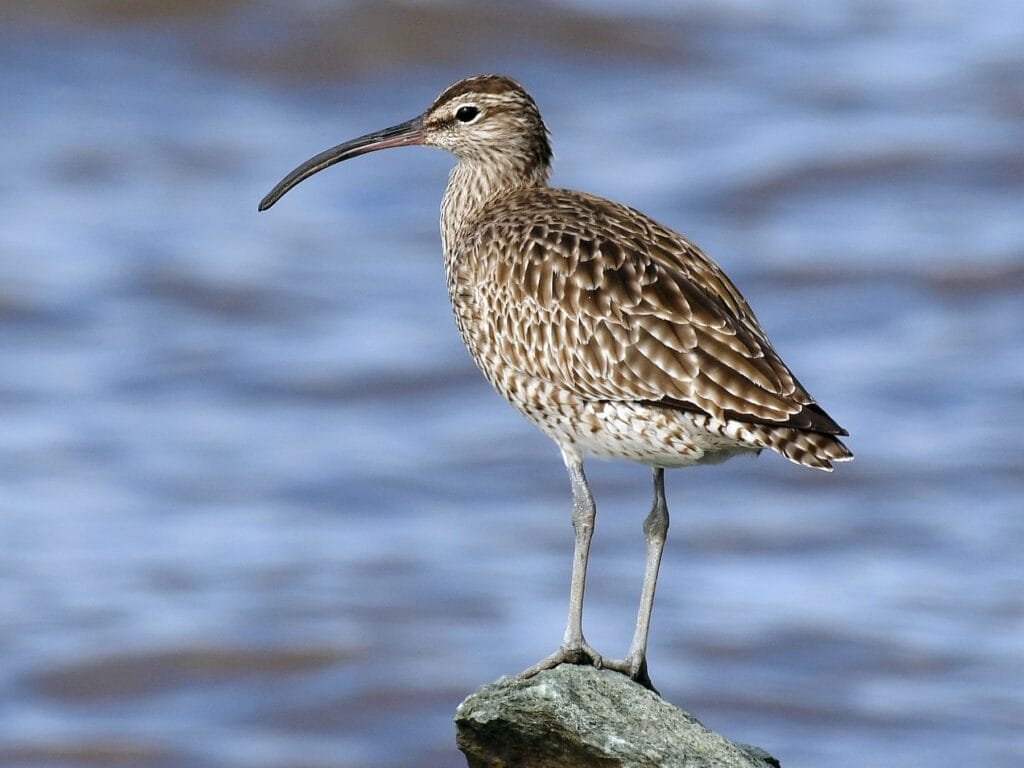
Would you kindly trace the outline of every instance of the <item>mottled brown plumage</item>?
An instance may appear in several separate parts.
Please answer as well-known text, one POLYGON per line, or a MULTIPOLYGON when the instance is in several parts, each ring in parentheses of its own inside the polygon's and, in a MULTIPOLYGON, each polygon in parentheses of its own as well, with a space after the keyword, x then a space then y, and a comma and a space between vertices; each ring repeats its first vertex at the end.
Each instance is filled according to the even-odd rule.
POLYGON ((475 362, 503 396, 558 444, 572 480, 576 538, 569 621, 561 649, 524 674, 565 661, 586 661, 619 669, 648 684, 645 656, 651 607, 668 517, 663 488, 663 468, 721 461, 735 454, 768 448, 799 464, 824 470, 853 457, 837 436, 847 433, 818 406, 777 355, 746 301, 721 269, 691 242, 635 210, 595 196, 547 186, 551 153, 547 132, 535 103, 521 86, 504 76, 480 76, 453 83, 420 118, 330 149, 294 170, 261 202, 261 211, 310 174, 349 157, 386 147, 419 143, 444 148, 457 156, 440 210, 446 276, 458 329, 475 362), (644 527, 649 550, 640 610, 630 652, 621 662, 604 659, 584 642, 581 625, 583 588, 595 507, 581 466, 584 455, 634 460, 654 467, 654 502, 644 527))
MULTIPOLYGON (((734 421, 748 426, 750 447, 771 447, 796 462, 824 468, 847 454, 832 436, 846 433, 817 405, 774 352, 747 303, 722 271, 691 243, 632 209, 577 192, 530 186, 494 200, 478 219, 451 238, 449 266, 453 300, 465 342, 485 373, 517 405, 515 394, 499 384, 510 370, 586 400, 666 409, 678 420, 704 415, 717 435, 734 421), (816 450, 790 451, 787 439, 803 432, 817 433, 816 450), (541 224, 535 212, 544 211, 541 224)), ((557 438, 564 448, 572 450, 572 433, 557 438)), ((688 462, 664 460, 665 467, 688 462)))

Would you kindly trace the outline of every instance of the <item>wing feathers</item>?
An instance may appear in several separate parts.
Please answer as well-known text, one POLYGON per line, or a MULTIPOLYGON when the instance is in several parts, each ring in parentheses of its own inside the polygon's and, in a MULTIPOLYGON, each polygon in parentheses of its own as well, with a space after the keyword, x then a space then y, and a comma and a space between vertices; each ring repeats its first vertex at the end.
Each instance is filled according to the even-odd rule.
POLYGON ((499 201, 487 209, 488 220, 477 228, 468 268, 476 275, 474 294, 479 322, 485 324, 500 363, 589 397, 649 403, 753 424, 836 435, 846 434, 811 398, 776 354, 747 303, 719 267, 688 241, 631 209, 578 193, 537 187, 499 201), (538 209, 550 212, 542 225, 533 220, 538 209))

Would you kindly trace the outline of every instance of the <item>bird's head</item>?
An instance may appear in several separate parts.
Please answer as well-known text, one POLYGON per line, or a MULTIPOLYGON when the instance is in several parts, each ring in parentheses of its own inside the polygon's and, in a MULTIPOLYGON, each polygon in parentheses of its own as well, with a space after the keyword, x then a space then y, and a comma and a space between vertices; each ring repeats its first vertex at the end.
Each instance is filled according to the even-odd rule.
POLYGON ((446 149, 463 162, 486 166, 527 176, 539 174, 545 177, 552 157, 547 131, 534 100, 516 81, 502 75, 483 75, 460 80, 444 90, 423 114, 406 122, 350 140, 317 155, 295 168, 260 202, 259 210, 266 210, 293 187, 310 176, 334 164, 369 152, 398 146, 423 145, 446 149))

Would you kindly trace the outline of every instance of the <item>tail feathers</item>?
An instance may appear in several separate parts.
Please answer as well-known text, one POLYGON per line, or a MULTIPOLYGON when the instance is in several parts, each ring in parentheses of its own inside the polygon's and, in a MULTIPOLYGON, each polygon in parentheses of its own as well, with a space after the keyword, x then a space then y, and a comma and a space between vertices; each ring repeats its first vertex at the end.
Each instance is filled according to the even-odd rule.
POLYGON ((832 435, 789 428, 764 428, 762 436, 767 446, 791 461, 800 465, 828 471, 833 469, 832 463, 853 460, 853 454, 839 439, 832 435))
POLYGON ((770 448, 796 464, 832 472, 832 463, 853 460, 853 453, 834 435, 791 427, 771 426, 734 420, 718 421, 704 414, 686 414, 692 423, 710 432, 728 437, 740 444, 759 449, 770 448))

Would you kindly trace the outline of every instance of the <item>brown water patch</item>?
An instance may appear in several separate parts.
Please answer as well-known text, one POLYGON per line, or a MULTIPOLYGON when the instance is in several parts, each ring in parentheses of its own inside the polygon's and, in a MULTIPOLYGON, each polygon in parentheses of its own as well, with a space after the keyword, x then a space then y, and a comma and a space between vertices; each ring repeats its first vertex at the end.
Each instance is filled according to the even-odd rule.
POLYGON ((1016 52, 998 56, 976 68, 971 74, 970 92, 981 99, 991 113, 1000 117, 1017 118, 1024 117, 1024 57, 1016 52))
POLYGON ((860 268, 853 265, 844 263, 809 263, 798 266, 775 266, 757 275, 757 280, 773 288, 796 289, 816 289, 828 287, 843 287, 861 284, 876 284, 881 283, 890 284, 902 281, 906 276, 877 270, 860 268))
POLYGON ((452 711, 467 692, 451 688, 418 690, 382 686, 370 688, 333 701, 318 701, 314 704, 276 710, 272 713, 270 725, 280 729, 310 733, 335 733, 367 726, 393 717, 441 711, 452 711))
POLYGON ((935 677, 962 668, 967 662, 965 658, 947 654, 923 652, 921 648, 908 648, 885 639, 862 636, 843 635, 824 628, 810 627, 797 627, 773 633, 762 638, 736 641, 719 637, 686 641, 685 652, 709 660, 745 662, 779 670, 793 665, 796 671, 820 676, 841 670, 854 671, 859 675, 885 675, 906 679, 935 677))
POLYGON ((104 149, 96 148, 77 147, 71 150, 59 152, 49 161, 49 173, 54 182, 59 184, 78 185, 87 187, 115 181, 125 174, 125 165, 123 159, 104 149))
POLYGON ((389 628, 401 628, 418 625, 469 625, 493 623, 501 619, 502 610, 488 599, 457 595, 453 593, 440 593, 429 601, 411 598, 403 599, 393 596, 386 601, 382 600, 346 606, 345 611, 347 617, 371 624, 387 632, 389 628))
POLYGON ((738 214, 752 215, 762 211, 775 200, 793 194, 808 194, 816 190, 837 190, 834 194, 841 196, 852 184, 892 182, 935 167, 938 159, 934 154, 906 149, 894 149, 852 157, 824 158, 780 168, 777 172, 766 174, 725 196, 725 208, 738 214))
POLYGON ((211 51, 215 61, 228 66, 304 82, 328 80, 357 73, 400 69, 413 65, 445 65, 482 58, 493 58, 494 53, 520 51, 523 45, 537 46, 549 51, 600 58, 615 56, 663 61, 686 58, 678 43, 682 32, 672 24, 634 18, 616 18, 538 3, 502 4, 404 4, 384 2, 361 4, 341 11, 288 19, 289 39, 252 52, 211 51))
POLYGON ((149 768, 185 764, 181 757, 156 746, 121 742, 88 741, 79 743, 24 745, 4 745, 0 753, 0 766, 51 766, 55 765, 70 766, 109 766, 113 768, 128 768, 132 766, 145 766, 149 768))
POLYGON ((496 53, 522 54, 523 45, 550 53, 601 60, 610 56, 664 63, 671 61, 692 63, 696 51, 682 41, 698 36, 701 17, 673 20, 608 15, 543 2, 418 4, 388 2, 325 6, 233 0, 167 2, 163 0, 80 0, 76 2, 12 0, 0 7, 0 25, 43 23, 65 27, 147 25, 183 35, 198 57, 227 70, 292 82, 326 82, 361 74, 408 69, 412 66, 457 67, 477 59, 493 59, 496 53))
POLYGON ((852 548, 862 543, 842 531, 798 531, 788 532, 776 529, 763 530, 717 527, 711 530, 689 531, 684 545, 689 549, 708 554, 803 554, 811 552, 834 551, 852 548))
POLYGON ((410 372, 387 372, 356 376, 330 375, 302 377, 287 380, 254 382, 243 387, 247 393, 257 399, 297 401, 313 404, 366 402, 388 400, 415 400, 434 395, 451 394, 479 378, 476 369, 467 365, 444 370, 410 372))
POLYGON ((176 0, 172 3, 165 0, 77 0, 70 2, 63 0, 5 0, 3 17, 39 18, 44 20, 65 23, 93 23, 181 21, 207 19, 223 16, 245 5, 244 0, 176 0))
POLYGON ((30 676, 28 684, 49 697, 78 701, 104 700, 145 695, 186 686, 204 685, 251 678, 272 679, 318 670, 355 659, 356 651, 339 647, 324 648, 289 648, 267 649, 237 648, 184 648, 164 651, 109 656, 73 663, 30 676))
POLYGON ((925 283, 936 292, 951 297, 970 297, 986 294, 1024 292, 1024 253, 1010 263, 1002 265, 972 266, 970 255, 964 255, 964 266, 946 267, 935 271, 925 276, 925 283))
POLYGON ((286 301, 270 289, 239 285, 219 284, 202 278, 193 273, 164 265, 144 268, 132 277, 129 291, 133 294, 142 293, 155 299, 167 301, 186 309, 224 318, 241 320, 270 319, 280 318, 285 312, 286 301))
POLYGON ((21 297, 11 293, 0 293, 0 321, 6 323, 33 323, 45 319, 46 315, 37 307, 32 305, 21 297))
POLYGON ((925 716, 895 715, 889 711, 874 712, 836 702, 816 702, 809 700, 805 691, 793 689, 791 700, 759 693, 751 695, 745 692, 734 695, 720 694, 690 695, 686 703, 687 708, 694 712, 706 722, 712 721, 709 710, 719 713, 727 713, 731 719, 761 718, 800 724, 807 726, 832 726, 873 728, 884 731, 931 724, 925 716))
POLYGON ((245 3, 235 0, 166 2, 162 0, 82 0, 75 2, 12 0, 0 12, 0 19, 10 24, 19 21, 110 26, 130 24, 177 25, 173 31, 184 35, 198 56, 212 64, 248 75, 262 75, 290 82, 325 82, 368 72, 378 73, 416 66, 451 66, 508 53, 521 55, 524 47, 597 60, 613 57, 658 62, 691 62, 696 56, 682 41, 695 35, 696 18, 688 23, 597 14, 580 8, 561 7, 542 2, 510 4, 477 3, 415 4, 387 2, 319 7, 267 2, 245 3))

